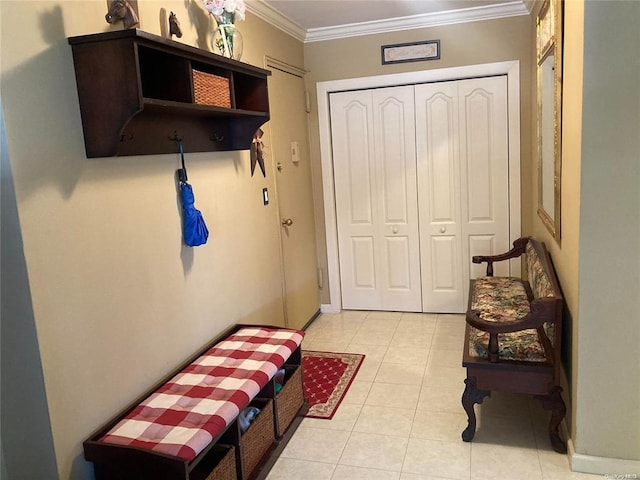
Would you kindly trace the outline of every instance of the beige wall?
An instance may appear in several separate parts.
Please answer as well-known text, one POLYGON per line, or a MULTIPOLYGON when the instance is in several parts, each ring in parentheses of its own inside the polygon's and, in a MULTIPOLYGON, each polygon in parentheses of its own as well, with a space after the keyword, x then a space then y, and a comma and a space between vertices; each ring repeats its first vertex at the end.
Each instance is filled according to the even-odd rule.
MULTIPOLYGON (((187 154, 186 160, 198 207, 202 212, 210 231, 209 243, 194 249, 182 246, 180 213, 174 178, 178 155, 165 155, 91 159, 85 157, 71 51, 66 37, 107 30, 105 1, 0 1, 2 54, 2 98, 6 124, 8 151, 23 239, 25 257, 54 445, 60 478, 90 478, 89 466, 82 458, 82 439, 230 324, 241 322, 283 324, 283 305, 279 248, 279 229, 276 204, 262 205, 262 187, 274 190, 274 175, 250 177, 248 152, 187 154)), ((246 21, 238 24, 245 38, 244 61, 263 67, 265 54, 302 68, 303 44, 249 15, 246 21)), ((142 30, 161 34, 161 20, 169 10, 178 14, 184 34, 180 42, 206 48, 209 19, 194 2, 139 0, 142 30)), ((6 458, 11 473, 11 459, 6 458)))
MULTIPOLYGON (((276 205, 262 207, 262 187, 274 188, 273 176, 250 178, 247 152, 187 155, 187 161, 198 208, 202 210, 211 232, 208 245, 192 249, 181 246, 179 208, 172 176, 179 163, 176 154, 102 159, 85 159, 71 54, 65 37, 106 30, 104 1, 0 1, 2 102, 6 123, 6 142, 1 145, 12 169, 16 209, 23 232, 16 232, 17 253, 10 265, 4 264, 5 233, 3 229, 3 272, 24 269, 19 253, 22 246, 29 283, 10 292, 16 296, 15 323, 25 320, 16 331, 21 342, 41 357, 44 392, 35 378, 31 391, 48 404, 51 425, 40 432, 53 437, 53 446, 43 440, 42 453, 49 456, 54 448, 61 478, 89 478, 88 464, 82 459, 81 442, 90 432, 226 326, 238 322, 283 324, 280 262, 273 254, 279 247, 276 205)), ((628 285, 638 285, 638 219, 638 135, 618 127, 637 123, 637 104, 622 94, 638 77, 638 70, 628 53, 628 45, 637 43, 638 6, 632 2, 612 2, 614 18, 597 2, 570 1, 565 4, 565 80, 563 116, 562 243, 555 243, 536 215, 535 79, 532 19, 520 17, 306 44, 302 44, 251 16, 239 26, 246 42, 243 60, 262 67, 265 54, 307 69, 313 109, 310 126, 316 202, 322 208, 315 82, 509 60, 521 61, 522 232, 543 239, 551 250, 569 308, 572 360, 569 366, 572 438, 579 454, 640 460, 640 388, 638 296, 628 295, 628 285), (442 60, 380 66, 380 45, 436 38, 442 40, 442 60), (611 107, 624 111, 624 121, 597 101, 611 98, 611 107), (631 66, 623 75, 603 76, 631 66), (602 210, 602 197, 612 209, 602 210)), ((160 34, 161 8, 177 13, 185 33, 183 43, 207 48, 208 17, 186 2, 139 0, 143 30, 160 34)), ((3 299, 3 410, 6 391, 5 304, 3 299)), ((326 272, 323 225, 318 230, 321 259, 326 272)), ((6 167, 3 159, 3 228, 5 224, 6 167)), ((16 415, 29 416, 32 406, 26 403, 16 415)), ((3 440, 3 456, 10 473, 11 461, 3 440)), ((326 283, 322 303, 328 303, 326 283)))
POLYGON ((628 54, 628 45, 640 45, 640 5, 636 2, 584 2, 584 45, 581 159, 580 249, 579 300, 576 426, 576 450, 586 455, 635 460, 635 468, 630 473, 640 474, 640 325, 638 318, 640 310, 640 297, 637 293, 640 282, 640 112, 640 56, 628 54))
POLYGON ((531 51, 532 43, 530 32, 532 20, 528 15, 510 18, 412 30, 309 43, 305 44, 305 66, 308 70, 307 81, 313 110, 310 116, 310 145, 314 168, 318 232, 319 264, 323 270, 325 280, 321 303, 329 303, 330 299, 326 279, 327 263, 322 201, 322 177, 321 173, 316 91, 316 82, 434 69, 516 60, 520 61, 521 97, 521 170, 523 181, 521 186, 522 212, 522 232, 531 231, 531 184, 529 180, 532 174, 531 159, 531 120, 532 116, 531 87, 533 76, 531 51), (441 42, 441 60, 388 65, 381 65, 380 45, 401 43, 439 38, 441 42))
MULTIPOLYGON (((534 109, 531 125, 533 166, 530 189, 533 195, 533 208, 531 212, 532 235, 544 241, 552 256, 566 302, 566 308, 564 317, 564 333, 566 337, 563 342, 563 347, 569 351, 563 352, 566 376, 564 380, 564 397, 569 413, 566 419, 572 438, 575 436, 575 411, 572 407, 573 400, 576 396, 576 382, 573 373, 574 367, 577 363, 577 336, 579 255, 580 185, 582 123, 582 110, 583 18, 583 2, 574 1, 565 3, 563 83, 562 163, 561 202, 562 209, 561 220, 561 242, 556 242, 537 214, 538 196, 538 160, 536 114, 534 109)), ((532 81, 532 98, 537 98, 535 81, 532 81)), ((535 24, 532 29, 532 38, 535 38, 535 24)), ((532 53, 534 59, 536 54, 535 49, 532 53)))
MULTIPOLYGON (((637 346, 640 339, 639 304, 638 295, 628 295, 625 286, 638 285, 640 278, 640 197, 637 185, 640 180, 638 159, 640 114, 638 91, 640 64, 637 56, 627 56, 627 46, 640 41, 637 24, 640 19, 640 5, 634 2, 595 2, 569 1, 565 3, 564 42, 562 148, 562 238, 558 244, 532 210, 533 235, 545 241, 551 252, 567 304, 565 318, 570 360, 568 364, 570 389, 564 397, 571 402, 569 423, 574 452, 573 467, 596 473, 638 474, 640 470, 640 362, 637 346)), ((531 189, 537 206, 537 178, 534 174, 531 189)), ((534 143, 532 157, 538 156, 534 143)))

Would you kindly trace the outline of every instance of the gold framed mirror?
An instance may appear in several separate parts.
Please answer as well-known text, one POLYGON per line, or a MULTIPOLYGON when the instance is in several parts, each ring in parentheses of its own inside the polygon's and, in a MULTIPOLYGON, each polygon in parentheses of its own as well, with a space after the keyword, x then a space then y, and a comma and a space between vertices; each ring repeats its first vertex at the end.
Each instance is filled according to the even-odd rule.
POLYGON ((545 0, 538 15, 536 31, 537 47, 537 104, 538 176, 538 214, 555 239, 560 241, 561 189, 561 123, 562 101, 562 0, 545 0))

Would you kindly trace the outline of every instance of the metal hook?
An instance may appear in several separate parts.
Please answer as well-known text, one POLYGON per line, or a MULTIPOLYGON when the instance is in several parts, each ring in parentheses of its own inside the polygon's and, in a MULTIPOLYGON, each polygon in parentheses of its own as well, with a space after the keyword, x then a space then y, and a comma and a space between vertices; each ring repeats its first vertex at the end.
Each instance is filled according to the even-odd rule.
POLYGON ((214 132, 210 137, 210 140, 216 142, 221 142, 225 139, 224 135, 220 135, 214 132))
POLYGON ((173 136, 169 136, 168 139, 172 141, 180 142, 182 141, 184 137, 177 134, 177 131, 174 131, 173 136))
POLYGON ((186 183, 188 179, 187 172, 185 164, 184 153, 182 142, 182 137, 178 137, 175 133, 173 140, 177 142, 181 159, 182 168, 176 171, 178 179, 181 183, 186 183))

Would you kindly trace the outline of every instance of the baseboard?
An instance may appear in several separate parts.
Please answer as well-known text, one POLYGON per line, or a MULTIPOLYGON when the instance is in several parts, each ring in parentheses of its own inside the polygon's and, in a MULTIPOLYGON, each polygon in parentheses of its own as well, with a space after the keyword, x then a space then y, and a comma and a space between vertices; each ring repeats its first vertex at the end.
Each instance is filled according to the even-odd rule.
POLYGON ((631 479, 640 479, 640 461, 619 459, 581 454, 577 453, 572 438, 571 439, 565 418, 560 425, 561 436, 567 439, 567 455, 572 471, 592 474, 609 475, 608 478, 631 479))
POLYGON ((307 323, 303 326, 301 330, 306 331, 313 322, 318 318, 322 311, 318 310, 312 316, 307 323))
POLYGON ((608 475, 608 478, 633 479, 640 478, 640 461, 611 458, 580 454, 575 451, 575 447, 571 438, 568 441, 568 454, 572 471, 594 474, 608 475))
POLYGON ((320 309, 321 313, 340 313, 340 309, 335 306, 336 305, 330 304, 321 304, 320 309))

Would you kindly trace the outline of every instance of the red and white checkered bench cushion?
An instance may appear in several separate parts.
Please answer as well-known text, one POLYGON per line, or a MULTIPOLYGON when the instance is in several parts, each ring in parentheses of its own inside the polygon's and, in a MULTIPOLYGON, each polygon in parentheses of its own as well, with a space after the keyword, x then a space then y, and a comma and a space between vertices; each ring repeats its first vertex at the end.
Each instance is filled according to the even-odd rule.
POLYGON ((238 415, 270 380, 289 357, 300 345, 304 335, 302 331, 259 327, 249 327, 241 329, 213 347, 151 395, 100 439, 101 442, 133 446, 173 455, 188 461, 193 459, 232 423, 238 415))

